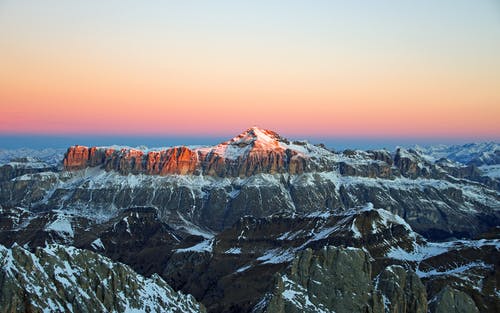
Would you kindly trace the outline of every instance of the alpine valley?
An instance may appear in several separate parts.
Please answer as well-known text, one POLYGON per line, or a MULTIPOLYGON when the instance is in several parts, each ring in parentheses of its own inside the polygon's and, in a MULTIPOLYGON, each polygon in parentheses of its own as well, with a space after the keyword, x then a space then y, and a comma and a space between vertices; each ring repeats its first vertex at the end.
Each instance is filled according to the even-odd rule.
POLYGON ((299 312, 422 313, 467 312, 500 312, 500 145, 496 143, 400 148, 394 150, 347 150, 338 152, 303 141, 289 140, 272 131, 254 127, 214 147, 186 146, 152 149, 114 146, 106 147, 71 146, 66 150, 0 150, 0 312, 243 312, 268 313, 299 312))

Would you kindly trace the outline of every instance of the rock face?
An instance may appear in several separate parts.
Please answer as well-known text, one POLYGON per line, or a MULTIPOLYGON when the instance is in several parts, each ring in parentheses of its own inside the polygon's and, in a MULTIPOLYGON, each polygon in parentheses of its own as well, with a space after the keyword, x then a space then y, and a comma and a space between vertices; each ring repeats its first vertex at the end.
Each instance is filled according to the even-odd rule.
POLYGON ((312 215, 308 217, 294 217, 278 216, 262 219, 247 217, 241 219, 231 228, 217 235, 212 240, 205 240, 198 244, 177 251, 167 263, 163 276, 172 287, 191 293, 205 304, 210 312, 250 312, 252 308, 260 299, 263 291, 273 288, 272 282, 275 274, 289 265, 296 254, 310 247, 315 250, 320 250, 326 245, 365 247, 373 257, 383 258, 392 246, 411 251, 417 239, 407 225, 399 223, 397 218, 386 211, 365 208, 341 215, 336 215, 325 212, 312 215), (355 225, 359 225, 359 230, 355 225))
POLYGON ((401 266, 394 265, 386 268, 379 274, 376 280, 376 287, 382 294, 384 304, 388 307, 390 313, 427 313, 427 295, 425 287, 414 271, 407 271, 401 266))
POLYGON ((254 308, 256 312, 276 313, 293 312, 361 312, 380 313, 384 312, 405 313, 427 313, 427 301, 425 287, 414 272, 405 270, 402 266, 389 266, 372 282, 372 269, 369 255, 360 249, 327 246, 314 253, 310 248, 300 252, 289 267, 285 274, 278 275, 275 289, 254 308))
POLYGON ((199 174, 224 177, 228 176, 235 177, 241 176, 245 177, 260 173, 301 173, 307 170, 317 170, 318 167, 308 163, 308 157, 299 151, 285 139, 274 132, 253 127, 230 140, 214 147, 202 148, 175 147, 160 151, 144 151, 125 148, 117 150, 110 148, 104 148, 77 146, 70 147, 64 157, 64 168, 68 170, 76 170, 88 167, 102 167, 109 171, 113 170, 123 174, 130 174, 168 175, 177 174, 182 175, 199 174))
POLYGON ((167 311, 172 312, 205 312, 204 308, 190 296, 186 296, 174 291, 158 276, 154 275, 150 278, 145 278, 137 274, 125 265, 113 262, 92 252, 58 245, 52 245, 45 248, 40 248, 32 253, 18 246, 14 246, 10 249, 0 245, 0 263, 1 267, 0 278, 0 312, 85 312, 93 312, 97 311, 108 312, 150 311, 157 312, 167 311))
POLYGON ((465 293, 461 291, 446 286, 430 303, 430 313, 479 313, 479 311, 471 297, 465 293))
POLYGON ((380 298, 374 297, 374 290, 371 281, 371 269, 369 257, 361 249, 345 249, 328 246, 315 255, 312 250, 308 249, 299 253, 292 263, 288 273, 278 278, 277 286, 264 312, 271 313, 280 313, 289 312, 293 313, 306 312, 310 313, 317 312, 382 312, 382 303, 380 298))

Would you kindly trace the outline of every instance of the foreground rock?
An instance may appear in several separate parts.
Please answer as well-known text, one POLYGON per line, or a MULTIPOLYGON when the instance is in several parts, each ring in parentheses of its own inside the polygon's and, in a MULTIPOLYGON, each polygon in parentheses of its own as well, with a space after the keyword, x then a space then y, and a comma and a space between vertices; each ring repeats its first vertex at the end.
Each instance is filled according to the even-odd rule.
POLYGON ((380 313, 384 312, 413 313, 427 313, 426 289, 415 273, 398 266, 392 266, 385 269, 373 282, 370 256, 361 249, 345 248, 338 248, 329 246, 315 252, 310 249, 305 250, 298 254, 285 274, 278 275, 276 286, 273 292, 262 299, 255 309, 256 312, 276 313, 293 312, 359 312, 380 313))
POLYGON ((479 311, 471 297, 465 293, 452 288, 446 286, 430 303, 430 313, 479 313, 479 311))
POLYGON ((119 263, 114 263, 110 260, 92 252, 58 245, 52 245, 45 248, 39 248, 33 254, 17 245, 9 249, 0 245, 0 312, 107 312, 128 312, 132 311, 153 312, 205 312, 204 308, 190 296, 183 295, 174 291, 157 274, 148 279, 140 276, 127 266, 119 263))
POLYGON ((394 265, 386 268, 379 274, 375 282, 376 289, 380 291, 382 295, 383 302, 390 313, 427 313, 427 294, 425 286, 415 272, 406 270, 401 266, 394 265))
MULTIPOLYGON (((173 229, 161 221, 155 208, 133 208, 126 210, 108 221, 98 222, 64 212, 35 213, 17 208, 0 210, 0 243, 9 246, 16 242, 36 251, 37 247, 54 242, 92 250, 106 256, 129 265, 140 274, 148 276, 158 272, 173 288, 193 295, 212 312, 250 312, 268 294, 276 288, 276 275, 284 275, 289 278, 291 274, 286 269, 293 265, 297 256, 308 251, 323 251, 325 246, 352 247, 357 248, 338 248, 342 252, 356 251, 369 259, 370 275, 369 280, 384 304, 391 303, 393 312, 420 312, 426 302, 424 292, 427 288, 428 299, 432 299, 446 286, 460 289, 472 297, 481 312, 495 312, 499 302, 496 286, 495 268, 500 258, 500 242, 493 233, 488 234, 489 239, 455 241, 436 243, 428 242, 414 232, 404 220, 388 212, 369 205, 339 213, 324 211, 301 216, 278 215, 267 218, 244 217, 229 229, 214 236, 195 229, 173 229)), ((342 275, 344 261, 337 268, 342 275)))

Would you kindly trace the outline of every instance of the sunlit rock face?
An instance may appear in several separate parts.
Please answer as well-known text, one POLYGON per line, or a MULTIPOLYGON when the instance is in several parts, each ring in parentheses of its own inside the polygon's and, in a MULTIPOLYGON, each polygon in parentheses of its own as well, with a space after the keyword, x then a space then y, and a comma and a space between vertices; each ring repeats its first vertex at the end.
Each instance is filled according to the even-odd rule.
POLYGON ((145 151, 129 148, 114 148, 74 146, 69 148, 64 159, 64 168, 68 170, 77 170, 89 167, 103 167, 109 171, 115 171, 125 174, 137 174, 142 173, 151 175, 190 174, 200 174, 214 176, 221 176, 242 177, 262 173, 286 173, 295 174, 318 169, 302 151, 303 146, 291 144, 276 133, 268 130, 252 127, 239 135, 214 147, 194 148, 184 147, 176 147, 158 151, 145 151))

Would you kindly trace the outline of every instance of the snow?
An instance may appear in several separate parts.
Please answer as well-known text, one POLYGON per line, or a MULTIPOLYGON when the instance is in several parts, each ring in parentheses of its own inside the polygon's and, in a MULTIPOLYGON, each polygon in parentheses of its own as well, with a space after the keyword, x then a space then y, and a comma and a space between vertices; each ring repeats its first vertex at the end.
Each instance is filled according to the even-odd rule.
POLYGON ((285 275, 282 276, 284 291, 283 289, 282 296, 284 300, 292 303, 296 307, 300 310, 309 312, 328 313, 336 313, 326 309, 322 303, 314 304, 311 300, 308 293, 307 289, 301 285, 290 279, 285 275))
POLYGON ((356 218, 355 218, 352 223, 351 226, 351 230, 353 233, 353 237, 356 238, 361 238, 362 236, 361 232, 359 230, 356 225, 356 218))
MULTIPOLYGON (((398 215, 392 213, 386 210, 380 209, 376 210, 381 218, 380 222, 386 227, 390 224, 396 224, 404 226, 409 232, 410 234, 414 234, 413 233, 411 226, 402 218, 398 215)), ((379 228, 373 225, 372 226, 372 233, 376 233, 378 229, 379 228)), ((372 208, 374 207, 373 206, 370 202, 372 208)))
POLYGON ((125 222, 126 226, 126 232, 132 235, 130 227, 130 224, 128 220, 128 216, 124 217, 122 220, 125 222))
POLYGON ((459 240, 444 242, 427 242, 421 245, 416 245, 413 252, 408 252, 400 248, 394 248, 387 253, 387 257, 399 260, 408 261, 420 262, 424 260, 447 252, 453 250, 461 248, 479 248, 485 246, 494 246, 498 250, 500 250, 500 239, 482 239, 478 240, 459 240))
POLYGON ((427 272, 420 271, 417 267, 416 274, 421 278, 428 278, 434 276, 440 276, 444 275, 451 276, 462 277, 462 274, 467 271, 474 268, 488 269, 489 270, 493 269, 493 265, 489 265, 482 262, 472 262, 467 264, 443 271, 439 271, 435 269, 427 272))
POLYGON ((294 254, 292 250, 271 249, 273 250, 269 250, 263 255, 256 259, 262 262, 262 264, 276 264, 285 263, 290 261, 294 258, 294 254))
POLYGON ((73 230, 71 223, 71 216, 61 213, 56 214, 56 219, 46 226, 45 229, 47 231, 53 231, 58 233, 64 236, 74 237, 74 233, 73 230))
POLYGON ((467 164, 472 161, 475 160, 488 163, 495 151, 500 150, 500 144, 495 142, 483 142, 479 143, 471 143, 460 145, 441 145, 421 146, 417 146, 414 148, 430 160, 435 161, 444 158, 464 164, 467 164))
MULTIPOLYGON (((178 216, 182 222, 183 223, 181 226, 177 226, 176 229, 184 231, 192 235, 199 236, 200 236, 206 239, 210 239, 214 237, 216 233, 210 232, 212 231, 205 230, 192 223, 179 213, 178 216)), ((174 226, 176 225, 172 225, 170 226, 174 226)))
POLYGON ((94 249, 99 250, 105 250, 105 247, 100 238, 98 238, 92 242, 91 245, 94 249))
POLYGON ((246 265, 248 266, 244 266, 236 270, 236 273, 240 273, 243 272, 252 267, 251 265, 246 265))
POLYGON ((256 152, 256 153, 273 151, 282 152, 287 149, 294 150, 299 156, 306 157, 317 157, 329 155, 330 157, 331 153, 328 150, 305 143, 302 145, 285 143, 279 135, 271 131, 259 128, 260 127, 252 127, 235 137, 214 147, 202 147, 193 149, 203 154, 208 154, 212 153, 232 161, 245 157, 250 153, 256 152))
POLYGON ((484 165, 479 167, 479 168, 484 174, 484 175, 489 177, 492 178, 500 179, 500 165, 498 164, 494 165, 484 165))
POLYGON ((213 250, 214 239, 209 239, 211 240, 205 240, 193 246, 186 248, 180 249, 178 249, 174 250, 178 253, 189 252, 196 252, 200 253, 209 252, 211 253, 213 250))
POLYGON ((420 156, 417 154, 411 152, 413 151, 410 151, 403 147, 397 147, 397 150, 401 158, 407 158, 411 160, 417 160, 417 156, 420 156))
POLYGON ((4 164, 8 163, 15 159, 23 158, 27 158, 32 161, 39 163, 43 163, 45 167, 50 166, 57 166, 61 164, 64 156, 66 149, 52 149, 54 148, 38 149, 23 148, 19 149, 0 149, 0 166, 4 164))
POLYGON ((329 213, 329 209, 324 210, 326 211, 318 211, 312 212, 306 215, 305 216, 305 217, 312 218, 316 218, 327 219, 333 215, 330 211, 329 213))
POLYGON ((231 248, 224 252, 226 254, 241 254, 241 248, 237 247, 232 247, 234 248, 231 248))

